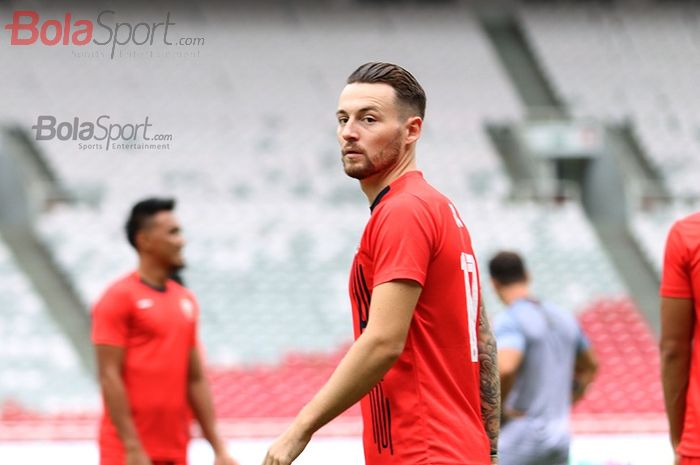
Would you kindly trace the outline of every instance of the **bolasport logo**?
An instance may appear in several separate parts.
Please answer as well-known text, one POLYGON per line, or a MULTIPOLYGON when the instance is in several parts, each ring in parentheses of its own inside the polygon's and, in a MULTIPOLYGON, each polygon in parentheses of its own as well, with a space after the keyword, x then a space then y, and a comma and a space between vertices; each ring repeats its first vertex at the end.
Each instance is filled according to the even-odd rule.
POLYGON ((86 121, 76 117, 68 121, 59 121, 54 115, 40 115, 32 128, 35 132, 35 141, 46 141, 53 140, 78 142, 78 150, 169 150, 173 135, 169 133, 152 133, 152 125, 149 116, 145 117, 143 121, 126 123, 120 122, 113 122, 109 115, 104 114, 92 121, 86 121))
POLYGON ((12 21, 3 27, 10 32, 9 44, 13 46, 24 46, 40 44, 46 46, 84 46, 91 44, 108 47, 110 59, 114 59, 124 46, 148 47, 158 45, 191 47, 204 45, 204 37, 175 37, 172 28, 176 23, 171 20, 171 13, 167 12, 160 22, 136 22, 120 21, 115 10, 105 10, 99 13, 95 19, 76 18, 70 13, 65 13, 61 19, 42 17, 38 12, 29 10, 13 11, 12 21))

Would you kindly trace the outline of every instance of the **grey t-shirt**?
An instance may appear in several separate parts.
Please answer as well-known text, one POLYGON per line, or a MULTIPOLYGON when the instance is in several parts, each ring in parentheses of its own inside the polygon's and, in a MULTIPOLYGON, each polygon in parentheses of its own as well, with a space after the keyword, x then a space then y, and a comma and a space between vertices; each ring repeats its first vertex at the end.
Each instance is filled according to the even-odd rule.
POLYGON ((536 420, 554 435, 568 433, 574 364, 577 354, 588 348, 589 343, 572 314, 549 304, 527 299, 521 299, 516 301, 504 312, 499 315, 495 323, 495 333, 499 349, 507 348, 522 351, 524 356, 513 387, 506 400, 506 408, 523 412, 530 420, 536 420))

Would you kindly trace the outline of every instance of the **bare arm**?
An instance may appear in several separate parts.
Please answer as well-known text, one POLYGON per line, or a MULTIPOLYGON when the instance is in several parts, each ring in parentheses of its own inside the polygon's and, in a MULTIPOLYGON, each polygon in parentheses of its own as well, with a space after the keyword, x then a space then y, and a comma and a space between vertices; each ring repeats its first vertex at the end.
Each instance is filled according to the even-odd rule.
POLYGON ((303 450, 314 432, 358 401, 378 383, 399 357, 403 350, 415 307, 422 289, 418 283, 406 279, 385 283, 375 287, 372 294, 368 323, 364 332, 351 347, 327 382, 314 397, 301 411, 288 429, 270 448, 263 463, 265 465, 289 465, 303 450))
POLYGON ((215 453, 217 465, 236 465, 236 463, 228 454, 225 443, 219 435, 216 429, 214 408, 211 393, 204 369, 199 349, 195 348, 190 351, 189 359, 188 382, 188 396, 190 405, 200 425, 203 435, 211 445, 215 453))
POLYGON ((498 368, 501 391, 501 403, 505 402, 505 400, 510 392, 515 382, 517 374, 523 359, 523 352, 519 350, 510 348, 505 348, 498 350, 498 368))
POLYGON ((485 429, 489 438, 491 453, 496 454, 498 450, 498 439, 500 427, 501 403, 501 382, 499 378, 497 349, 496 340, 490 327, 487 316, 482 305, 480 312, 480 317, 478 339, 478 347, 480 367, 480 383, 481 411, 485 429))
POLYGON ((572 396, 572 402, 575 403, 582 399, 588 387, 594 378, 598 368, 598 363, 593 351, 590 348, 580 352, 575 359, 574 374, 574 384, 572 396))
POLYGON ((670 433, 672 445, 675 450, 680 442, 683 428, 686 406, 686 395, 688 385, 692 335, 693 337, 694 319, 693 301, 689 299, 669 298, 663 297, 661 303, 661 333, 660 344, 662 381, 666 408, 670 429, 670 433))
POLYGON ((95 345, 97 358, 99 381, 106 406, 112 422, 115 427, 124 447, 128 464, 151 464, 143 448, 134 424, 124 383, 122 374, 124 355, 124 349, 120 347, 101 344, 95 345))

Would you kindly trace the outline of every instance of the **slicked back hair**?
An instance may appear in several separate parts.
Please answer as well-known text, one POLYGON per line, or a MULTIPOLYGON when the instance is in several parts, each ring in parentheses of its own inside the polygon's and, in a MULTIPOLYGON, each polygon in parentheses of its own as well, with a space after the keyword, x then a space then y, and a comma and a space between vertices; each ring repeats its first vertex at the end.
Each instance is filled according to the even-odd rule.
POLYGON ((174 211, 176 201, 171 198, 147 198, 137 203, 133 206, 125 227, 127 238, 129 242, 134 248, 138 250, 136 244, 135 238, 137 233, 142 230, 147 226, 149 220, 158 213, 162 211, 174 211))
POLYGON ((425 116, 426 100, 425 91, 412 74, 408 71, 400 66, 391 63, 375 62, 369 62, 362 65, 353 72, 347 79, 347 84, 360 83, 383 83, 389 85, 394 89, 398 103, 410 110, 412 116, 420 116, 422 120, 425 116))

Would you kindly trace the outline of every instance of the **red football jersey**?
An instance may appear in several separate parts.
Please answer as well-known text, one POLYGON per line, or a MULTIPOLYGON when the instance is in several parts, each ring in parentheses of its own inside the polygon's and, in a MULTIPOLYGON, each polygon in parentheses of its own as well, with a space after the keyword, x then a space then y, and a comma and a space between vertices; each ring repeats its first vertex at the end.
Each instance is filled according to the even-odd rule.
POLYGON ((350 294, 352 303, 355 337, 359 338, 367 324, 373 288, 379 284, 399 279, 411 279, 421 284, 422 291, 414 312, 403 353, 377 386, 361 401, 364 428, 363 441, 367 465, 399 464, 404 465, 482 465, 490 463, 489 444, 481 417, 477 329, 479 318, 480 288, 478 271, 468 231, 453 204, 424 180, 421 171, 411 171, 398 178, 380 193, 372 206, 372 212, 355 256, 350 278, 350 294))
POLYGON ((669 233, 666 245, 661 287, 661 295, 665 297, 677 298, 694 299, 695 323, 693 335, 693 343, 689 383, 687 392, 684 428, 678 451, 682 456, 700 457, 700 355, 700 298, 700 213, 695 213, 675 223, 669 233))
MULTIPOLYGON (((187 389, 189 354, 196 344, 196 327, 199 311, 194 295, 188 290, 172 280, 167 281, 165 289, 161 291, 153 288, 141 281, 136 271, 114 283, 108 289, 94 307, 92 315, 93 320, 92 337, 93 343, 123 347, 125 351, 123 371, 123 376, 132 415, 140 439, 148 455, 153 459, 186 460, 191 415, 188 400, 187 389)), ((123 456, 123 447, 105 406, 99 436, 100 454, 103 462, 113 461, 123 456)))

